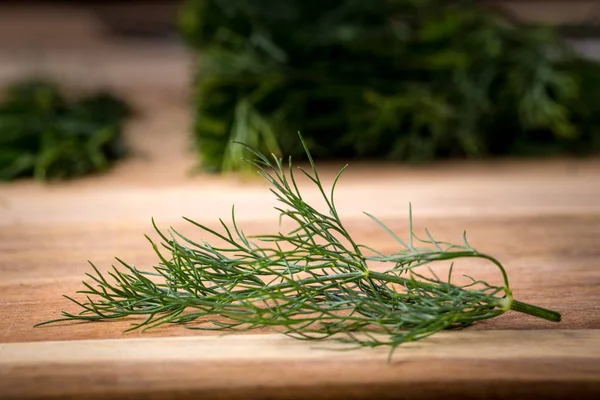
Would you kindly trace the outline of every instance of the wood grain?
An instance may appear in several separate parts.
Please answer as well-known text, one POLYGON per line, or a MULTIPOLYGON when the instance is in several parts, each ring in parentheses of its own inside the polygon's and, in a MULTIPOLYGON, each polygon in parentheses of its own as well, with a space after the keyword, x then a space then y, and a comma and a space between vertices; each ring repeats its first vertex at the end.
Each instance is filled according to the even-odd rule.
MULTIPOLYGON (((171 326, 149 331, 122 334, 132 321, 90 324, 63 324, 34 328, 34 324, 58 316, 60 310, 76 311, 61 295, 75 293, 92 260, 102 271, 108 268, 116 255, 141 268, 149 268, 157 261, 143 234, 152 235, 150 217, 155 217, 160 227, 173 226, 191 235, 199 235, 180 218, 184 215, 215 227, 219 217, 228 218, 234 202, 240 223, 247 233, 267 232, 278 227, 272 198, 263 182, 247 177, 189 174, 194 162, 187 149, 185 109, 176 103, 133 123, 128 136, 137 155, 105 174, 61 184, 42 185, 26 181, 0 185, 0 399, 9 398, 347 398, 600 398, 600 159, 580 159, 443 163, 419 168, 390 163, 353 163, 339 185, 337 205, 347 227, 357 240, 386 251, 395 251, 394 242, 362 214, 363 209, 376 215, 397 232, 407 232, 407 204, 412 201, 416 231, 427 227, 438 239, 459 241, 465 228, 473 246, 500 259, 506 265, 515 298, 561 311, 564 321, 555 324, 512 312, 460 332, 448 332, 399 349, 392 364, 385 363, 386 350, 372 349, 349 352, 326 351, 261 330, 252 335, 217 337, 171 326)), ((500 278, 492 266, 479 262, 467 262, 456 267, 464 272, 493 282, 500 278)), ((340 163, 320 163, 325 181, 331 182, 340 163)), ((318 192, 302 183, 306 200, 317 200, 318 192)), ((158 102, 157 97, 147 96, 141 102, 158 102)))
POLYGON ((133 398, 139 396, 154 398, 170 397, 215 399, 224 398, 406 398, 431 399, 441 395, 445 398, 505 398, 509 396, 545 398, 592 398, 600 395, 600 362, 597 355, 588 350, 600 348, 600 330, 564 331, 479 331, 444 332, 426 341, 408 344, 396 352, 391 362, 387 363, 387 352, 382 349, 339 351, 340 347, 332 344, 318 346, 277 335, 232 336, 222 337, 77 341, 0 344, 0 392, 7 398, 133 398))

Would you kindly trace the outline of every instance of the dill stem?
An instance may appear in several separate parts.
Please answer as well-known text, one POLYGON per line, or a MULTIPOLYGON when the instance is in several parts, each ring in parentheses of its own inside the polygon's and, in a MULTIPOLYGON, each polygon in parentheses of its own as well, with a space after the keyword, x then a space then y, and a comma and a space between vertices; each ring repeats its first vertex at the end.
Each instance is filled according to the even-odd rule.
POLYGON ((541 307, 522 302, 513 299, 510 306, 510 310, 516 311, 527 314, 533 316, 545 319, 549 321, 556 322, 560 322, 561 318, 560 313, 541 307))
MULTIPOLYGON (((511 310, 523 313, 550 321, 555 322, 560 322, 561 318, 561 314, 557 312, 545 308, 522 302, 511 298, 510 305, 505 311, 511 310)), ((369 271, 369 277, 380 280, 400 284, 405 284, 411 281, 410 279, 393 276, 373 271, 369 271)), ((418 285, 434 287, 435 285, 422 282, 418 285)), ((498 299, 500 304, 504 302, 503 299, 498 299)))
MULTIPOLYGON (((411 282, 411 279, 387 274, 374 271, 368 271, 368 277, 387 282, 399 284, 404 285, 411 282)), ((435 286, 429 284, 420 282, 424 286, 435 286)))

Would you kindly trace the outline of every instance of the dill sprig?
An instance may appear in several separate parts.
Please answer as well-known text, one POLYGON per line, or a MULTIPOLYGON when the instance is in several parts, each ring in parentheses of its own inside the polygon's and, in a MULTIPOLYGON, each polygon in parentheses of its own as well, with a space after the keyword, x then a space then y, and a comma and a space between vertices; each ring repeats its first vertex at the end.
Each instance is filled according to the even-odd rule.
POLYGON ((463 235, 463 244, 454 244, 435 240, 426 229, 426 238, 418 237, 412 228, 412 210, 409 214, 409 238, 405 242, 372 214, 365 214, 394 239, 400 250, 391 254, 385 254, 355 241, 343 225, 334 201, 334 193, 345 166, 337 175, 330 189, 326 191, 306 144, 300 136, 312 170, 298 169, 318 188, 327 209, 325 214, 304 201, 298 186, 290 158, 287 167, 277 156, 268 157, 247 146, 256 158, 251 163, 268 183, 279 204, 280 218, 293 223, 294 228, 287 233, 247 236, 236 222, 234 207, 229 225, 220 218, 221 230, 217 231, 190 219, 184 219, 214 240, 195 241, 172 228, 165 234, 151 221, 162 242, 158 244, 147 237, 160 260, 152 271, 143 271, 117 258, 121 266, 103 274, 91 263, 94 273, 85 274, 91 279, 79 293, 88 296, 85 303, 65 295, 82 309, 78 314, 63 312, 61 318, 39 324, 73 320, 98 321, 137 316, 145 317, 127 330, 152 328, 167 323, 181 324, 190 329, 223 330, 245 330, 268 327, 299 339, 313 340, 331 338, 362 347, 389 346, 393 350, 402 343, 418 340, 445 329, 466 327, 478 321, 492 318, 512 309, 552 321, 560 321, 559 313, 514 300, 505 270, 499 261, 474 249, 463 235), (441 279, 429 268, 430 274, 421 271, 432 263, 457 260, 463 258, 478 258, 493 263, 499 270, 504 285, 498 287, 470 277, 468 283, 460 285, 453 283, 453 269, 450 265, 447 278, 441 279), (390 266, 383 273, 369 267, 370 262, 390 266))

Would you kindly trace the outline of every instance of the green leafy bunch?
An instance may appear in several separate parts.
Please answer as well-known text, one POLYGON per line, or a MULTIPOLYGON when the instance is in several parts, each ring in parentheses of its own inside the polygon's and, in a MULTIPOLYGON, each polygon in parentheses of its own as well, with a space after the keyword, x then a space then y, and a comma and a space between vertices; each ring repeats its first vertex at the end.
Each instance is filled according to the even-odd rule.
MULTIPOLYGON (((186 42, 198 52, 195 86, 195 138, 204 168, 219 171, 243 168, 239 148, 231 145, 231 141, 241 141, 265 152, 304 157, 303 150, 295 140, 297 130, 302 131, 315 157, 344 158, 359 157, 411 161, 427 161, 444 157, 473 157, 515 154, 552 154, 580 151, 598 151, 598 134, 591 121, 600 114, 598 107, 580 100, 600 86, 584 72, 581 64, 551 29, 527 27, 513 23, 506 16, 483 9, 471 1, 413 0, 249 0, 232 2, 225 0, 187 0, 181 11, 180 26, 186 42)), ((600 70, 599 65, 589 62, 588 71, 600 70)))
POLYGON ((394 240, 397 250, 387 254, 356 241, 345 227, 336 207, 334 193, 343 170, 338 174, 330 188, 325 188, 306 144, 302 142, 311 166, 311 170, 300 169, 320 194, 325 206, 323 212, 306 202, 299 188, 290 159, 287 166, 277 156, 268 157, 248 147, 256 159, 251 163, 268 183, 278 202, 281 222, 290 224, 290 230, 252 236, 246 235, 236 221, 233 209, 230 224, 221 220, 218 230, 186 218, 189 223, 198 229, 199 238, 188 237, 173 229, 163 233, 153 224, 161 240, 159 245, 149 239, 159 261, 151 270, 141 270, 119 259, 120 268, 114 267, 104 275, 94 265, 82 292, 88 300, 84 302, 65 296, 79 307, 80 313, 63 312, 61 318, 39 324, 61 321, 102 321, 131 317, 133 324, 129 330, 141 328, 147 329, 169 323, 182 325, 190 329, 225 331, 245 331, 257 328, 268 328, 302 340, 320 340, 331 338, 360 347, 388 346, 392 351, 403 343, 421 339, 445 329, 459 328, 515 310, 552 321, 560 321, 559 313, 514 300, 504 267, 498 260, 474 249, 464 235, 462 243, 456 244, 435 240, 426 229, 424 238, 413 231, 411 212, 407 239, 402 239, 374 216, 365 214, 394 240), (456 284, 451 263, 446 277, 440 278, 431 267, 465 258, 489 262, 497 267, 502 284, 498 286, 470 277, 464 283, 456 284))
POLYGON ((124 121, 132 114, 132 108, 122 100, 107 92, 101 92, 73 101, 66 99, 55 84, 42 80, 28 80, 11 85, 3 91, 4 96, 0 102, 0 180, 11 180, 23 177, 34 177, 39 180, 66 179, 104 170, 109 167, 114 160, 124 156, 125 150, 121 134, 124 121))

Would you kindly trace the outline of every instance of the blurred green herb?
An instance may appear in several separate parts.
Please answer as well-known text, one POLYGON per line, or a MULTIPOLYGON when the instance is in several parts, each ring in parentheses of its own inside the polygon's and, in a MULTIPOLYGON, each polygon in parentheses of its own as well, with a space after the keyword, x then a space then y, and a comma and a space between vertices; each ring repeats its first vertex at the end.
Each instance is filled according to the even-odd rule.
POLYGON ((109 93, 101 92, 73 101, 67 100, 53 83, 41 80, 31 80, 18 83, 6 88, 0 107, 0 180, 10 180, 23 177, 34 177, 39 180, 66 179, 104 170, 115 160, 125 155, 125 150, 121 134, 122 126, 126 118, 131 115, 132 110, 124 101, 109 93))
POLYGON ((220 220, 220 232, 194 221, 185 219, 211 239, 192 239, 172 229, 166 235, 153 224, 162 241, 160 247, 149 239, 160 261, 153 271, 142 271, 117 258, 121 266, 103 274, 92 264, 94 272, 86 275, 92 280, 84 283, 85 289, 79 292, 87 296, 86 303, 66 296, 81 309, 81 313, 62 312, 63 317, 39 325, 63 321, 101 321, 129 317, 142 317, 129 330, 154 327, 168 323, 180 324, 192 329, 221 330, 247 330, 264 327, 273 328, 298 339, 319 340, 331 337, 361 347, 389 346, 392 351, 403 343, 421 339, 445 329, 459 328, 515 310, 552 321, 560 321, 559 313, 514 300, 505 269, 498 260, 471 247, 465 235, 461 244, 436 241, 426 229, 426 239, 417 236, 412 227, 412 212, 409 218, 408 238, 404 241, 371 214, 365 214, 395 240, 399 250, 389 255, 356 242, 346 229, 338 213, 334 198, 335 188, 344 169, 338 174, 330 189, 324 187, 305 142, 301 142, 312 167, 308 172, 300 169, 322 195, 327 211, 321 212, 306 202, 299 191, 290 158, 288 166, 275 156, 269 158, 249 147, 257 158, 251 164, 268 183, 279 204, 276 208, 285 222, 292 223, 293 228, 287 233, 247 236, 236 222, 233 210, 230 225, 220 220), (451 262, 465 258, 475 258, 496 265, 503 283, 498 287, 470 277, 467 284, 457 285, 453 280, 453 263, 446 278, 441 279, 430 269, 430 277, 423 269, 440 262, 451 262), (372 263, 389 266, 381 273, 369 267, 372 263))
POLYGON ((250 0, 233 2, 226 0, 187 0, 181 11, 180 27, 186 42, 199 53, 195 86, 195 138, 204 168, 217 171, 238 169, 246 165, 228 143, 232 140, 241 140, 264 152, 305 157, 295 138, 297 131, 302 131, 315 157, 358 157, 416 161, 427 161, 443 157, 473 157, 515 154, 523 155, 600 152, 597 123, 600 113, 599 102, 589 104, 582 100, 600 92, 598 80, 593 78, 600 70, 597 64, 583 61, 574 56, 552 29, 527 27, 513 23, 505 16, 483 9, 472 1, 414 0, 250 0))

